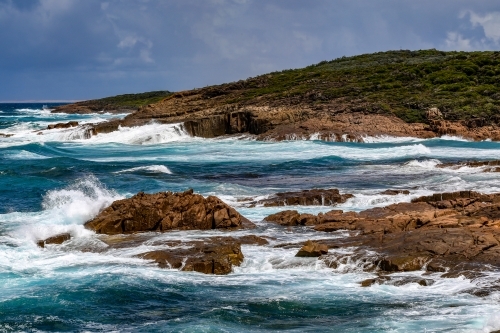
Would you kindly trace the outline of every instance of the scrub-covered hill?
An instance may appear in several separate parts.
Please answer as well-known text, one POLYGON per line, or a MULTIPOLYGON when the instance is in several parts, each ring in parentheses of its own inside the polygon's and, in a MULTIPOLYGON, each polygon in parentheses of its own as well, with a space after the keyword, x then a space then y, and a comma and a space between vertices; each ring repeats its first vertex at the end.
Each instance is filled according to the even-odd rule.
MULTIPOLYGON (((319 133, 319 138, 334 139, 345 134, 354 137, 365 134, 374 135, 406 135, 429 137, 445 134, 460 135, 476 139, 482 139, 487 137, 500 138, 497 126, 500 121, 500 52, 444 52, 435 50, 407 51, 401 50, 341 58, 330 61, 325 61, 304 68, 271 73, 235 82, 175 93, 155 103, 143 106, 119 123, 125 126, 138 125, 154 120, 165 123, 185 122, 186 128, 191 134, 207 137, 246 132, 272 138, 282 138, 319 133)), ((109 131, 119 124, 115 122, 95 129, 109 131)))
POLYGON ((79 113, 91 113, 104 111, 105 112, 119 113, 122 112, 132 112, 141 106, 157 102, 170 95, 172 93, 168 91, 152 91, 154 92, 149 92, 134 94, 126 94, 86 101, 78 102, 76 103, 59 106, 52 112, 79 113))

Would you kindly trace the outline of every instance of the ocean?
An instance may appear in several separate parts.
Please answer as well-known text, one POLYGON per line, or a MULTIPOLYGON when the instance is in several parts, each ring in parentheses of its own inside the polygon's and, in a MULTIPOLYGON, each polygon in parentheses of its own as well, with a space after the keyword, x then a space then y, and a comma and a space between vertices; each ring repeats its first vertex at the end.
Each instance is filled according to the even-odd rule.
POLYGON ((0 132, 10 137, 0 137, 0 332, 413 332, 490 332, 500 329, 500 293, 496 291, 480 297, 469 292, 476 287, 500 280, 500 272, 491 270, 481 278, 441 278, 439 273, 407 272, 395 275, 431 278, 436 282, 428 287, 413 283, 401 285, 384 284, 361 288, 360 281, 375 277, 376 273, 363 270, 363 262, 353 259, 333 269, 317 258, 295 258, 296 251, 277 245, 314 239, 345 237, 345 232, 319 233, 305 227, 287 228, 262 221, 267 215, 286 209, 317 214, 333 209, 327 206, 291 207, 249 207, 243 200, 266 198, 274 193, 319 188, 334 188, 356 196, 334 208, 355 211, 387 205, 438 192, 472 190, 488 193, 500 192, 500 173, 484 173, 479 167, 439 168, 438 163, 500 159, 500 142, 470 142, 457 137, 445 137, 434 139, 367 137, 365 143, 317 141, 314 136, 293 141, 263 142, 246 135, 211 139, 189 137, 181 124, 150 124, 86 138, 84 129, 76 128, 45 130, 48 124, 72 121, 94 123, 126 115, 101 113, 84 115, 53 114, 41 104, 0 104, 0 132), (216 195, 257 225, 255 230, 223 231, 176 231, 151 235, 151 240, 136 247, 110 248, 82 225, 115 200, 132 196, 138 192, 183 191, 190 188, 204 196, 216 195), (160 240, 194 240, 209 236, 248 235, 266 236, 271 240, 267 246, 242 245, 245 261, 229 275, 217 276, 159 268, 153 263, 135 256, 157 248, 160 240), (70 232, 73 239, 61 245, 49 245, 44 249, 37 247, 36 241, 62 232, 70 232), (385 189, 403 189, 411 191, 409 195, 380 195, 385 189))

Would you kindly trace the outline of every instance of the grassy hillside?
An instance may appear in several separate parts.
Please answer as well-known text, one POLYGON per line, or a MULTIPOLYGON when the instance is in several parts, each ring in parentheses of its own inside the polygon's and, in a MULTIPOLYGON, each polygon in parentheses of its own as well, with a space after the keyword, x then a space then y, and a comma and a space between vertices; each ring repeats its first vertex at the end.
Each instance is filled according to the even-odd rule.
POLYGON ((331 61, 325 61, 300 69, 286 70, 223 85, 203 88, 206 99, 226 95, 226 103, 251 103, 255 99, 269 101, 279 104, 305 104, 318 107, 338 104, 341 101, 350 105, 352 111, 384 113, 393 113, 407 122, 425 122, 425 110, 431 107, 438 107, 444 115, 445 119, 454 120, 477 118, 482 118, 487 122, 500 122, 500 52, 445 52, 434 50, 410 51, 401 50, 341 58, 331 61))
POLYGON ((98 99, 79 102, 72 104, 68 104, 56 107, 53 112, 82 113, 89 113, 102 111, 115 112, 120 112, 133 110, 134 111, 138 109, 139 107, 158 102, 172 94, 170 91, 154 91, 153 92, 149 92, 134 94, 126 94, 98 99))
POLYGON ((135 109, 141 106, 154 103, 159 101, 168 96, 172 93, 168 91, 153 91, 149 92, 134 94, 126 94, 89 101, 95 104, 100 104, 104 106, 114 106, 118 108, 125 108, 135 109))

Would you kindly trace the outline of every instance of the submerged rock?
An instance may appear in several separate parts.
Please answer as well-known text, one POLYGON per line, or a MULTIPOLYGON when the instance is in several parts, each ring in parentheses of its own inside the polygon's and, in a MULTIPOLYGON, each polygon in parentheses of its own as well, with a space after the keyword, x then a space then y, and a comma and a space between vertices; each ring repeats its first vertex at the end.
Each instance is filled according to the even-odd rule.
POLYGON ((410 191, 406 190, 401 190, 389 189, 380 193, 380 194, 385 195, 395 195, 402 194, 406 195, 410 194, 410 191))
POLYGON ((86 228, 105 234, 115 234, 154 231, 162 232, 175 229, 180 230, 191 230, 228 229, 241 228, 244 224, 248 226, 253 224, 229 206, 213 195, 206 198, 198 194, 194 194, 192 189, 181 193, 166 192, 153 194, 146 194, 141 192, 131 198, 115 201, 92 220, 84 224, 86 228))
POLYGON ((44 240, 39 240, 37 243, 38 246, 42 248, 43 248, 48 244, 61 244, 71 239, 71 235, 68 233, 63 233, 48 238, 44 240))
POLYGON ((441 168, 445 168, 458 169, 464 167, 478 168, 482 168, 483 173, 484 172, 500 172, 500 160, 493 160, 489 161, 469 161, 454 163, 443 163, 436 165, 436 167, 441 168))

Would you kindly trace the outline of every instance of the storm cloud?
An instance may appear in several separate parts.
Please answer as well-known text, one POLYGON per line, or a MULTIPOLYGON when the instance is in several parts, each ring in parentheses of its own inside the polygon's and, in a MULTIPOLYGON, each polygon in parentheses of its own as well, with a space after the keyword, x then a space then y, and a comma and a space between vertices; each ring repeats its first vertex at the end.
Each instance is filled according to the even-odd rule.
POLYGON ((500 3, 496 0, 471 1, 467 0, 414 1, 398 0, 331 1, 327 0, 173 0, 167 1, 139 0, 135 1, 115 0, 0 0, 0 101, 17 100, 72 100, 96 98, 117 94, 155 90, 167 90, 176 91, 242 79, 272 71, 306 66, 311 64, 344 56, 396 49, 497 50, 500 46, 500 3))

